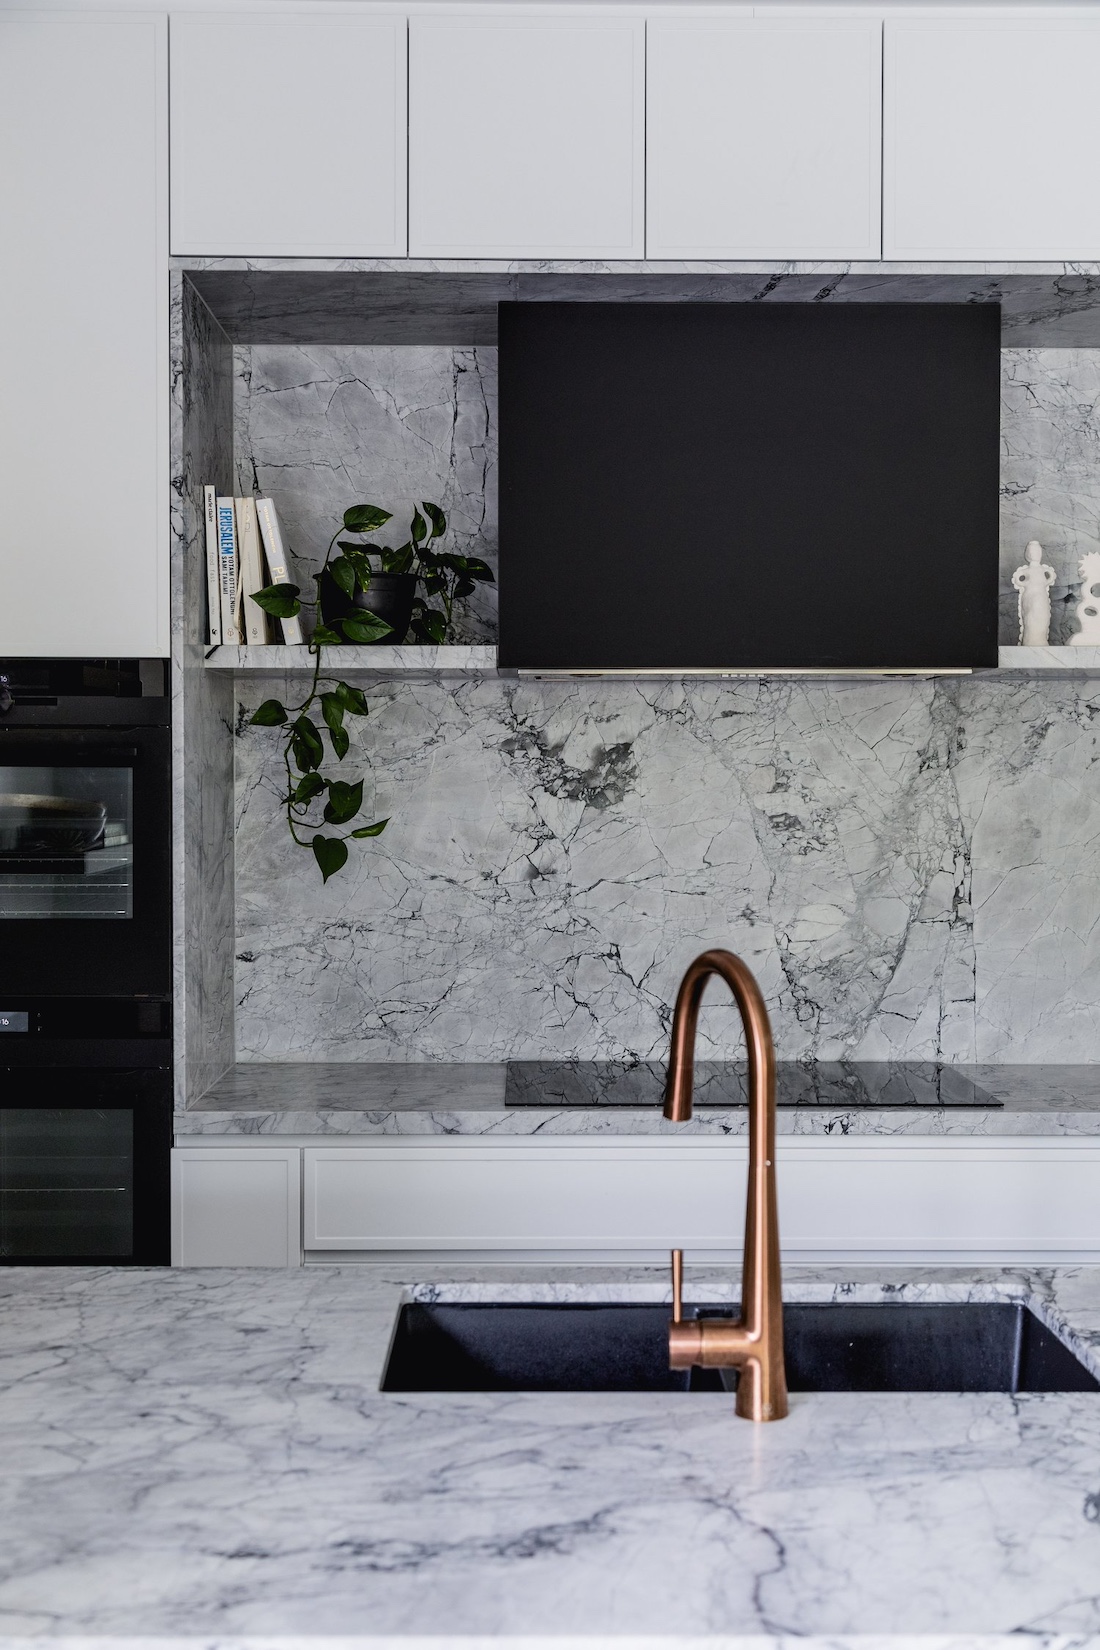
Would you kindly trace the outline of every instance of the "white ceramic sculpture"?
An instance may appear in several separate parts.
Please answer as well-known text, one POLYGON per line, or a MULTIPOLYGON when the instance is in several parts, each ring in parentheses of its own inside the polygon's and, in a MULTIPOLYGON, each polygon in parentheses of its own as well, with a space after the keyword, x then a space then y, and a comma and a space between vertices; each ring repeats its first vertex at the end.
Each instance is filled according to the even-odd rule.
POLYGON ((1056 578, 1055 569, 1042 561, 1043 552, 1041 544, 1033 539, 1027 545, 1025 551, 1025 564, 1017 568, 1012 577, 1012 585, 1018 590, 1019 624, 1019 640, 1021 646, 1042 647, 1048 646, 1051 615, 1050 589, 1056 578))
POLYGON ((1094 587, 1100 584, 1100 552, 1090 552, 1080 557, 1079 572, 1081 582, 1080 595, 1075 611, 1081 626, 1080 631, 1069 638, 1070 645, 1080 646, 1100 646, 1100 597, 1094 595, 1094 587))

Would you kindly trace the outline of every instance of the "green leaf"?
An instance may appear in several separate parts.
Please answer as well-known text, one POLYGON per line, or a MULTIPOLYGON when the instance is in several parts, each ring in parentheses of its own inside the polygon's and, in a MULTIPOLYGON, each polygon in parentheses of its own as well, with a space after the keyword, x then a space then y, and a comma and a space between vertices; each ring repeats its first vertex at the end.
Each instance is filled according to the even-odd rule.
POLYGON ((249 599, 269 614, 281 618, 297 616, 301 610, 301 604, 299 600, 300 588, 291 584, 280 584, 267 587, 249 596, 249 599))
POLYGON ((326 691, 321 694, 320 699, 324 721, 330 729, 341 727, 346 708, 338 693, 334 691, 326 691))
POLYGON ((391 519, 391 513, 373 505, 362 504, 353 506, 344 512, 343 525, 346 531, 362 533, 375 531, 391 519))
POLYGON ((342 727, 330 729, 330 739, 334 752, 338 759, 342 761, 346 755, 350 744, 350 739, 346 730, 342 727))
POLYGON ((446 531, 447 521, 445 514, 437 505, 423 501, 423 509, 432 524, 432 539, 439 537, 446 531))
POLYGON ((284 724, 287 720, 287 713, 285 708, 278 700, 270 699, 261 704, 249 720, 251 725, 264 726, 275 726, 284 724))
POLYGON ((312 838, 313 851, 325 883, 347 863, 348 850, 343 839, 327 837, 319 833, 312 838))
POLYGON ((413 620, 412 627, 415 635, 425 642, 436 645, 443 645, 446 637, 446 621, 443 612, 425 607, 413 620))
POLYGON ((326 782, 317 772, 307 772, 297 783, 292 792, 292 800, 296 806, 304 806, 326 789, 326 782))
POLYGON ((339 680, 333 691, 347 713, 355 715, 366 716, 370 712, 364 691, 339 680))
POLYGON ((341 556, 329 564, 329 572, 340 590, 350 599, 354 596, 356 588, 356 571, 350 560, 345 556, 341 556))
MULTIPOLYGON (((347 546, 344 558, 353 570, 354 580, 364 592, 369 588, 372 570, 370 559, 367 553, 359 547, 347 546)), ((376 553, 381 557, 384 568, 386 553, 384 547, 380 547, 376 553)), ((350 595, 354 595, 354 581, 352 589, 346 592, 350 595)))
POLYGON ((348 641, 359 644, 371 644, 383 637, 392 633, 392 627, 367 610, 358 610, 353 614, 348 616, 339 621, 344 634, 348 641))
POLYGON ((376 822, 369 826, 359 828, 349 833, 352 838, 361 839, 375 837, 382 833, 390 821, 387 818, 376 822))
POLYGON ((462 600, 470 596, 474 591, 476 587, 472 579, 462 577, 456 584, 453 594, 455 599, 462 600))
POLYGON ((412 541, 419 546, 427 536, 428 531, 427 524, 418 509, 414 508, 414 513, 410 530, 412 541))
POLYGON ((313 722, 306 715, 300 715, 291 726, 290 744, 293 757, 300 772, 304 773, 319 767, 324 755, 323 745, 319 731, 313 722))
POLYGON ((335 780, 329 782, 329 796, 324 811, 324 817, 327 822, 333 824, 342 824, 353 818, 362 806, 363 788, 363 780, 352 783, 335 780))
POLYGON ((467 558, 465 569, 467 576, 480 582, 495 582, 494 572, 483 560, 476 558, 467 558))
POLYGON ((332 628, 324 624, 319 624, 314 629, 312 641, 319 646, 328 645, 326 646, 342 645, 344 637, 332 628))
POLYGON ((390 574, 408 574, 412 569, 414 557, 414 550, 412 544, 407 544, 397 549, 383 549, 381 552, 382 570, 390 574))

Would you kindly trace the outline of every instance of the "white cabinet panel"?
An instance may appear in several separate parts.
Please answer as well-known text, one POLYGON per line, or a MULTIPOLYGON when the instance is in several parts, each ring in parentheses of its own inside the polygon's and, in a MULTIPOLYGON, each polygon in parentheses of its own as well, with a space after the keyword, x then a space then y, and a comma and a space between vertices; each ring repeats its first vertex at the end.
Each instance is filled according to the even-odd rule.
POLYGON ((399 255, 406 251, 406 24, 403 15, 365 14, 348 7, 341 12, 174 14, 171 39, 172 247, 176 254, 304 256, 399 255))
POLYGON ((1045 15, 891 20, 886 23, 884 99, 884 256, 910 259, 1092 259, 1100 257, 1100 192, 1096 184, 1096 155, 1100 146, 1100 17, 1045 15))
POLYGON ((644 248, 644 22, 623 16, 459 15, 414 18, 410 25, 410 253, 415 256, 496 257, 642 257, 644 248))
POLYGON ((149 13, 10 11, 0 14, 0 444, 0 653, 20 655, 166 655, 168 651, 168 288, 166 263, 167 21, 149 13))
POLYGON ((880 252, 881 24, 876 19, 774 17, 696 18, 651 20, 647 29, 647 254, 652 258, 879 258, 880 252))
MULTIPOLYGON (((745 1142, 663 1139, 530 1141, 467 1140, 384 1142, 366 1146, 305 1149, 303 1245, 307 1253, 372 1251, 656 1252, 675 1246, 698 1252, 736 1251, 744 1233, 745 1142)), ((1061 1140, 870 1138, 853 1140, 780 1137, 778 1171, 781 1233, 785 1257, 866 1260, 1096 1258, 1100 1253, 1100 1144, 1061 1140)))
POLYGON ((172 1264, 176 1266, 228 1266, 285 1267, 301 1264, 300 1153, 297 1148, 176 1148, 172 1154, 172 1264))

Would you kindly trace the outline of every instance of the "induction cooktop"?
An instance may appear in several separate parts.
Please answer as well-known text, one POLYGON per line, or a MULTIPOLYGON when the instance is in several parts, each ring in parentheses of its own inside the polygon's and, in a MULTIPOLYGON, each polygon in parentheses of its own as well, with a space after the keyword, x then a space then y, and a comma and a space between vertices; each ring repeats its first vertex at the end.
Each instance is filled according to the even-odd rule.
MULTIPOLYGON (((777 1067, 777 1103, 779 1107, 845 1109, 1000 1108, 1004 1105, 954 1066, 929 1062, 778 1062, 777 1067)), ((667 1068, 663 1062, 642 1062, 630 1065, 598 1061, 509 1061, 506 1066, 505 1105, 514 1107, 575 1108, 613 1107, 658 1108, 662 1103, 667 1068)), ((694 1100, 698 1107, 746 1107, 748 1102, 746 1062, 696 1062, 694 1100)))

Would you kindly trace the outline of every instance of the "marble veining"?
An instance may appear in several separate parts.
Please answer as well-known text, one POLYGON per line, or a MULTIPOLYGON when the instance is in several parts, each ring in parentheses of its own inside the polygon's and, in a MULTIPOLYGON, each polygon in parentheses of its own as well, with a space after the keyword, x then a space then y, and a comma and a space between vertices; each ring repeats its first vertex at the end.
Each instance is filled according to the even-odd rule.
MULTIPOLYGON (((1 1487, 0 1630, 10 1642, 82 1636, 144 1644, 161 1637, 217 1645, 430 1635, 683 1636, 726 1634, 833 1645, 848 1634, 919 1636, 919 1644, 989 1644, 995 1634, 1075 1647, 1100 1633, 1097 1593, 1100 1399, 1096 1394, 795 1394, 789 1419, 769 1429, 736 1422, 725 1394, 382 1394, 376 1389, 395 1312, 401 1299, 667 1299, 667 1279, 648 1269, 431 1274, 363 1266, 278 1272, 6 1269, 0 1277, 5 1329, 0 1384, 5 1470, 1 1487)), ((1100 1370, 1100 1275, 1094 1268, 886 1272, 863 1281, 840 1269, 791 1269, 784 1294, 793 1299, 1026 1300, 1093 1370, 1100 1370)), ((730 1274, 688 1270, 688 1295, 730 1297, 730 1274)))
POLYGON ((233 698, 231 684, 204 669, 206 646, 205 551, 202 488, 207 482, 231 490, 232 430, 232 364, 230 343, 188 280, 172 276, 171 347, 173 790, 174 948, 177 1105, 203 1092, 234 1060, 232 983, 234 912, 233 857, 233 698))
MULTIPOLYGON (((682 970, 698 950, 722 942, 743 955, 762 981, 782 1059, 1089 1062, 1100 1041, 1100 808, 1093 785, 1100 687, 1079 678, 1056 681, 529 683, 474 679, 457 683, 378 682, 371 691, 372 715, 354 729, 353 757, 369 768, 373 812, 394 822, 324 889, 287 840, 276 797, 282 784, 275 736, 248 730, 238 739, 237 942, 238 1046, 241 1060, 651 1059, 667 1049, 670 1005, 682 970)), ((703 1008, 700 1058, 735 1058, 740 1035, 734 1009, 715 991, 703 1008)), ((239 721, 272 685, 238 681, 239 721)))
POLYGON ((235 343, 288 344, 402 344, 493 345, 496 341, 496 306, 499 301, 646 299, 654 301, 851 302, 993 302, 1001 305, 1003 343, 1034 348, 1093 348, 1100 345, 1100 266, 1094 263, 992 264, 683 261, 531 260, 197 258, 180 260, 235 343))
MULTIPOLYGON (((697 1109, 689 1123, 667 1124, 660 1113, 660 1081, 639 1089, 637 1108, 561 1106, 548 1094, 542 1106, 507 1107, 505 1064, 452 1063, 242 1063, 231 1070, 175 1122, 177 1135, 380 1136, 632 1136, 647 1135, 731 1137, 748 1134, 747 1110, 715 1106, 697 1109)), ((952 1068, 999 1102, 999 1106, 921 1109, 830 1106, 782 1108, 777 1113, 778 1134, 807 1136, 1024 1137, 1100 1135, 1100 1066, 975 1065, 952 1068)))
MULTIPOLYGON (((359 501, 379 504, 393 512, 394 520, 375 537, 394 547, 406 542, 414 504, 425 499, 442 506, 450 526, 441 547, 497 565, 496 420, 496 351, 469 347, 253 347, 235 348, 235 460, 239 491, 269 493, 276 502, 301 583, 310 597, 313 579, 346 507, 359 501)), ((480 585, 458 612, 457 642, 496 640, 496 585, 480 585)))

